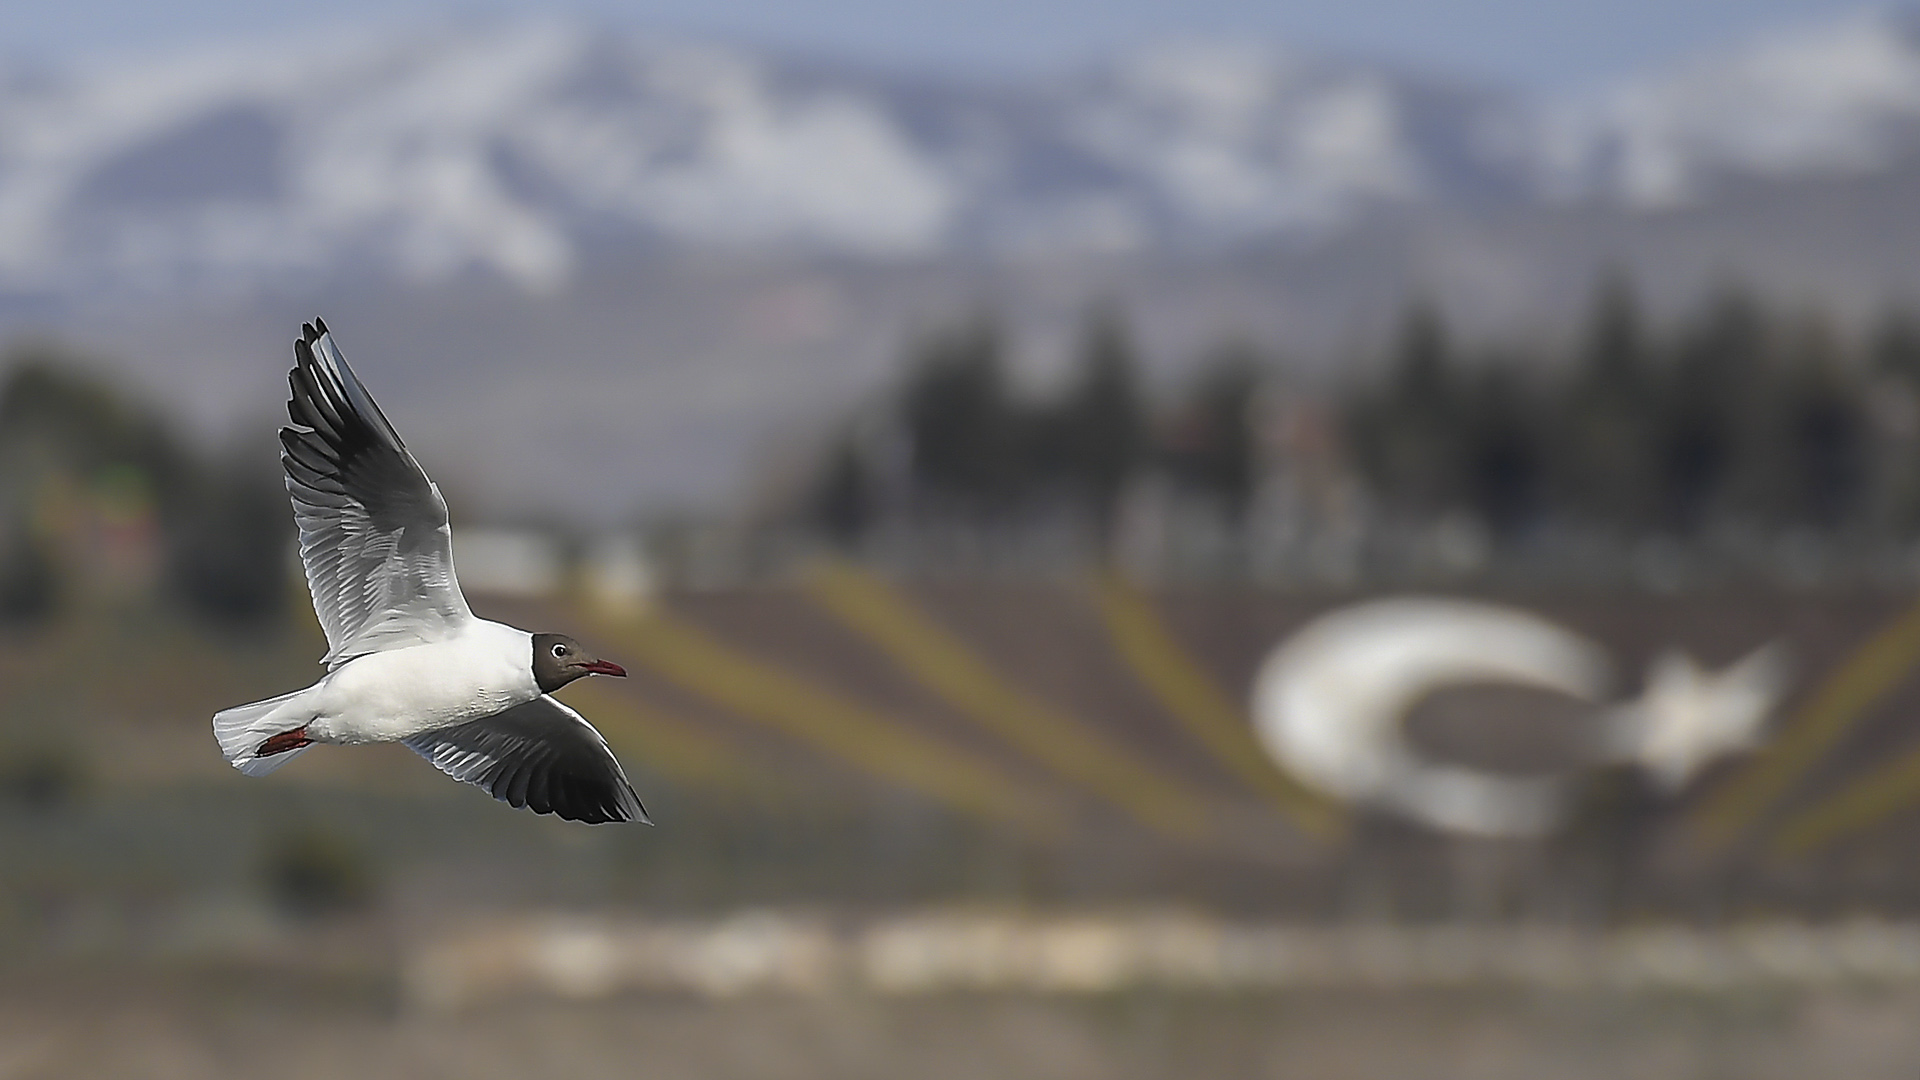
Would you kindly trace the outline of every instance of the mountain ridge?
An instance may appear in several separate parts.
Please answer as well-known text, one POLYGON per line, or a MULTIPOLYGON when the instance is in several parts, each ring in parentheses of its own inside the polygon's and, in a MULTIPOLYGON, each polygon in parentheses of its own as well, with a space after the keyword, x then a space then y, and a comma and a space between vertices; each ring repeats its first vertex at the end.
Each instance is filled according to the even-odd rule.
POLYGON ((878 259, 1220 251, 1253 244, 1318 242, 1386 210, 1493 210, 1599 202, 1656 210, 1704 198, 1724 180, 1874 171, 1920 145, 1920 53, 1909 20, 1855 16, 1790 41, 1769 39, 1636 80, 1582 103, 1550 103, 1458 78, 1253 44, 1167 44, 1047 79, 1000 83, 901 72, 553 21, 436 26, 389 37, 366 33, 299 39, 283 49, 225 45, 0 78, 0 292, 191 291, 307 286, 348 273, 427 283, 478 270, 535 293, 560 288, 595 247, 785 251, 878 259))

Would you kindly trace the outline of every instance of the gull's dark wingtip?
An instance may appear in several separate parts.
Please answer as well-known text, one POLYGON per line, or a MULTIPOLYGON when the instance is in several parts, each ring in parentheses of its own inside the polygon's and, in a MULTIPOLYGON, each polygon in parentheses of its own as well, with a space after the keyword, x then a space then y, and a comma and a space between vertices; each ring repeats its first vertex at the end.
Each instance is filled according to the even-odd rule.
POLYGON ((549 775, 527 764, 501 763, 481 783, 496 799, 515 808, 589 825, 635 822, 653 825, 631 784, 620 774, 609 776, 590 777, 549 775))
POLYGON ((326 335, 330 333, 330 330, 323 318, 316 316, 313 322, 318 331, 318 335, 326 335))
POLYGON ((622 783, 624 797, 618 800, 617 813, 617 820, 636 822, 650 827, 655 824, 651 819, 630 784, 622 783))
POLYGON ((634 822, 650 826, 654 825, 630 784, 622 776, 616 779, 610 789, 604 789, 599 798, 588 797, 585 801, 567 797, 568 792, 556 792, 556 797, 545 812, 551 812, 562 818, 592 825, 634 822))
POLYGON ((590 825, 635 822, 650 826, 654 825, 631 786, 624 784, 609 793, 612 798, 599 800, 588 805, 572 804, 557 800, 550 810, 557 816, 590 825))

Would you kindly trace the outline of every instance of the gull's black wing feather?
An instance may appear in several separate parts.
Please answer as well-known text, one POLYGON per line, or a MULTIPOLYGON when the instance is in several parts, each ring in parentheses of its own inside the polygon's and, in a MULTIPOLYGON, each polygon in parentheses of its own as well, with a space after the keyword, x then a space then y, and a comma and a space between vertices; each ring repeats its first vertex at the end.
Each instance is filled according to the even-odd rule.
POLYGON ((529 702, 482 719, 404 739, 403 743, 451 777, 481 787, 502 802, 591 824, 619 821, 649 821, 620 764, 599 732, 576 712, 549 695, 544 695, 529 702))

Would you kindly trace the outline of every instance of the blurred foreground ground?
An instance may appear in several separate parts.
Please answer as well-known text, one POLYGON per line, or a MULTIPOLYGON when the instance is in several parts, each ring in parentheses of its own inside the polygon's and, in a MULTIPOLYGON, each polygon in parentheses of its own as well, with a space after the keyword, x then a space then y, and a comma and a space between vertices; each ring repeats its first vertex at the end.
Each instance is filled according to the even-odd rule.
MULTIPOLYGON (((573 686, 563 695, 604 729, 659 825, 589 829, 513 811, 442 777, 401 748, 319 749, 270 779, 245 779, 221 763, 206 726, 213 710, 310 682, 322 645, 304 610, 245 634, 210 629, 148 600, 94 599, 0 643, 0 1078, 329 1076, 980 1077, 1909 1077, 1920 1058, 1920 874, 1911 853, 1920 785, 1913 777, 1916 635, 1907 597, 1890 591, 1559 592, 1498 596, 1605 645, 1630 697, 1657 656, 1681 648, 1714 671, 1770 641, 1790 649, 1795 675, 1760 751, 1724 759, 1671 795, 1618 770, 1592 770, 1563 829, 1535 840, 1463 839, 1313 795, 1278 771, 1246 735, 1245 689, 1268 650, 1316 616, 1360 597, 1203 586, 1140 593, 1100 579, 900 583, 841 566, 786 581, 665 595, 646 611, 611 612, 580 601, 476 599, 482 614, 574 632, 635 675, 573 686)), ((1425 753, 1490 769, 1556 768, 1582 718, 1550 702, 1470 687, 1426 701, 1406 721, 1425 753)))
POLYGON ((645 996, 593 1002, 528 1001, 455 1016, 397 1015, 389 987, 352 976, 322 981, 204 971, 170 978, 55 978, 9 987, 0 997, 0 1075, 23 1078, 472 1077, 834 1078, 900 1077, 1122 1080, 1202 1076, 1295 1078, 1398 1077, 1438 1080, 1581 1080, 1843 1076, 1859 1080, 1909 1078, 1920 1055, 1920 1034, 1912 1023, 1920 991, 1730 992, 1716 995, 1560 993, 1147 994, 1089 998, 966 996, 904 1002, 863 998, 745 1000, 717 1003, 645 996))

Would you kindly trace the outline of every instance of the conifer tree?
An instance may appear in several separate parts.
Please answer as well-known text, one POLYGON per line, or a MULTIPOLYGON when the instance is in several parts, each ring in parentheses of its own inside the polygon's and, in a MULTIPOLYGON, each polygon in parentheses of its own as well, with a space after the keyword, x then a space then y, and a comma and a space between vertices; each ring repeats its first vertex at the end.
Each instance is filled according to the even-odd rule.
POLYGON ((1358 462, 1376 494, 1401 514, 1414 519, 1430 519, 1460 504, 1461 443, 1451 347, 1439 312, 1430 304, 1417 301, 1405 313, 1386 368, 1384 384, 1362 389, 1346 408, 1347 434, 1358 462))
POLYGON ((1730 509, 1731 483, 1738 469, 1740 450, 1749 448, 1741 422, 1751 416, 1765 374, 1765 326, 1756 305, 1743 293, 1729 291, 1715 300, 1681 333, 1672 363, 1662 385, 1653 447, 1657 456, 1659 523, 1680 534, 1697 530, 1717 512, 1730 509))
POLYGON ((1115 509, 1125 484, 1140 465, 1145 445, 1144 409, 1137 384, 1135 353, 1124 323, 1114 309, 1102 307, 1089 318, 1081 350, 1077 376, 1060 407, 1051 431, 1040 436, 1058 446, 1062 470, 1078 497, 1086 502, 1103 536, 1113 523, 1115 509))
POLYGON ((1477 374, 1462 406, 1456 432, 1461 444, 1458 451, 1464 467, 1465 495, 1476 516, 1499 537, 1512 538, 1537 522, 1542 513, 1543 465, 1538 403, 1530 383, 1514 362, 1503 361, 1486 363, 1477 374))
POLYGON ((1012 509, 1018 495, 1020 424, 1007 388, 999 330, 989 319, 979 318, 969 324, 940 331, 924 339, 915 351, 911 374, 902 395, 901 413, 910 449, 912 476, 919 489, 965 512, 988 516, 1004 515, 1012 509))
POLYGON ((1256 354, 1246 345, 1232 344, 1218 349, 1204 362, 1164 435, 1163 456, 1173 477, 1187 487, 1213 498, 1229 521, 1241 522, 1253 494, 1258 463, 1253 411, 1261 380, 1261 365, 1256 354))
POLYGON ((1616 272, 1604 278, 1597 288, 1560 406, 1550 454, 1560 481, 1556 486, 1565 512, 1581 520, 1636 532, 1651 521, 1658 500, 1654 445, 1657 433, 1654 413, 1657 392, 1649 346, 1636 299, 1624 277, 1616 272))

